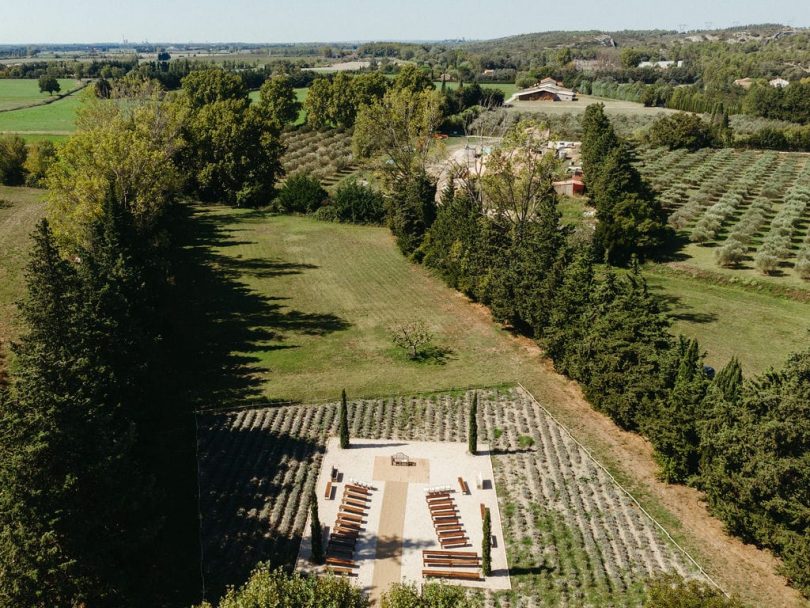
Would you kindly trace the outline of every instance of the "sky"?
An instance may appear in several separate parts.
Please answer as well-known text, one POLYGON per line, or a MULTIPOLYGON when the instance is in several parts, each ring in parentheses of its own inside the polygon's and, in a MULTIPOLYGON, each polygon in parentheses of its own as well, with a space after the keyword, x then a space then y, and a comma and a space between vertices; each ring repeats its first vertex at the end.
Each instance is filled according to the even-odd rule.
POLYGON ((482 39, 549 30, 596 29, 610 31, 626 29, 699 29, 756 23, 777 22, 795 26, 810 26, 810 0, 578 0, 574 2, 543 0, 303 0, 139 0, 130 3, 117 0, 0 0, 0 44, 92 42, 215 42, 292 42, 405 40, 482 39))

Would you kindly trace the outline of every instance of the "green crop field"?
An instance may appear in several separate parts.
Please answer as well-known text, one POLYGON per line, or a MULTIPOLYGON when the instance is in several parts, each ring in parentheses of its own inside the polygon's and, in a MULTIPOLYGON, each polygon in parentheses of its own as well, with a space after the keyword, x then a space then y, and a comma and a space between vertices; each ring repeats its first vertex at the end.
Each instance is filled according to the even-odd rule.
MULTIPOLYGON (((0 79, 0 110, 8 110, 46 101, 51 97, 48 93, 40 93, 37 79, 0 79)), ((63 94, 80 85, 77 81, 70 79, 59 79, 59 83, 61 88, 60 93, 63 94)))
POLYGON ((81 94, 72 95, 49 104, 0 113, 0 133, 7 132, 23 135, 50 135, 55 136, 69 134, 75 130, 75 121, 76 111, 81 101, 81 94))

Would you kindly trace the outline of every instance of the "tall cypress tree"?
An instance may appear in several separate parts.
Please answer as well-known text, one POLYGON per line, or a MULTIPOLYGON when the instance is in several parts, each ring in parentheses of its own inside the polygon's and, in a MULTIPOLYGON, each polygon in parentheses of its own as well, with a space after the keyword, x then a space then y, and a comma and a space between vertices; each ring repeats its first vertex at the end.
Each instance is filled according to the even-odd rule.
POLYGON ((485 507, 483 521, 482 556, 482 572, 484 576, 491 576, 491 549, 492 545, 491 526, 491 518, 489 509, 485 507))
POLYGON ((674 386, 670 394, 662 397, 657 408, 645 420, 645 432, 656 449, 656 458, 661 465, 662 475, 667 482, 683 482, 698 472, 700 445, 699 427, 702 414, 702 406, 708 385, 703 369, 703 359, 696 340, 689 340, 682 354, 674 386))
POLYGON ((477 392, 474 392, 469 410, 468 433, 468 450, 470 454, 475 455, 477 454, 477 442, 478 434, 477 417, 478 397, 477 392))
POLYGON ((319 511, 317 497, 313 488, 310 494, 310 525, 312 553, 312 561, 317 564, 321 564, 324 560, 322 528, 319 517, 319 511))
POLYGON ((343 389, 341 397, 341 402, 339 410, 339 430, 340 446, 343 450, 349 448, 350 444, 350 440, 348 420, 348 407, 346 393, 345 389, 343 389))
POLYGON ((735 402, 739 400, 741 394, 743 378, 742 367, 737 357, 733 356, 729 362, 716 376, 713 383, 720 389, 725 399, 731 402, 735 402))

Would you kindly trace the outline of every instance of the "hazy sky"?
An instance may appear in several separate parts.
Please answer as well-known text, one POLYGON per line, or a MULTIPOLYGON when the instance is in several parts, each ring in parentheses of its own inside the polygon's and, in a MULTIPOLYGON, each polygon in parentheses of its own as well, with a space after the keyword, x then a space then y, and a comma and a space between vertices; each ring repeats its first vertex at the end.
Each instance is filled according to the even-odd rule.
POLYGON ((132 2, 113 0, 0 0, 0 43, 48 42, 141 41, 211 42, 220 41, 267 42, 442 39, 457 38, 486 38, 557 29, 597 29, 608 30, 657 28, 676 29, 682 24, 690 29, 770 22, 779 22, 797 26, 810 26, 810 0, 580 0, 573 2, 562 0, 272 0, 139 0, 132 2))

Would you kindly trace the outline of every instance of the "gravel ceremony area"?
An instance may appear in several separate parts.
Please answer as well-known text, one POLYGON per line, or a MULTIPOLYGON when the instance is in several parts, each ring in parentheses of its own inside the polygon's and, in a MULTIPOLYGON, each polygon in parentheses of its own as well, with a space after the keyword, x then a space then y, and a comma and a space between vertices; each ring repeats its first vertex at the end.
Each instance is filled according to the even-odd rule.
MULTIPOLYGON (((346 504, 345 493, 355 483, 369 488, 367 513, 360 528, 352 559, 357 565, 352 579, 374 597, 395 582, 414 582, 419 586, 424 580, 425 560, 423 551, 443 551, 438 529, 426 498, 429 492, 450 496, 446 499, 454 503, 456 513, 452 517, 463 528, 464 540, 448 552, 473 552, 480 556, 483 538, 482 516, 485 508, 490 511, 492 538, 492 575, 478 580, 453 580, 459 584, 493 590, 510 589, 507 560, 489 447, 480 443, 478 455, 468 454, 466 443, 358 439, 346 450, 341 449, 337 437, 328 440, 316 486, 320 519, 324 529, 324 540, 328 541, 342 506, 346 504)), ((298 567, 303 570, 312 570, 310 526, 307 521, 298 559, 298 567)), ((460 572, 472 573, 469 567, 460 572)))

